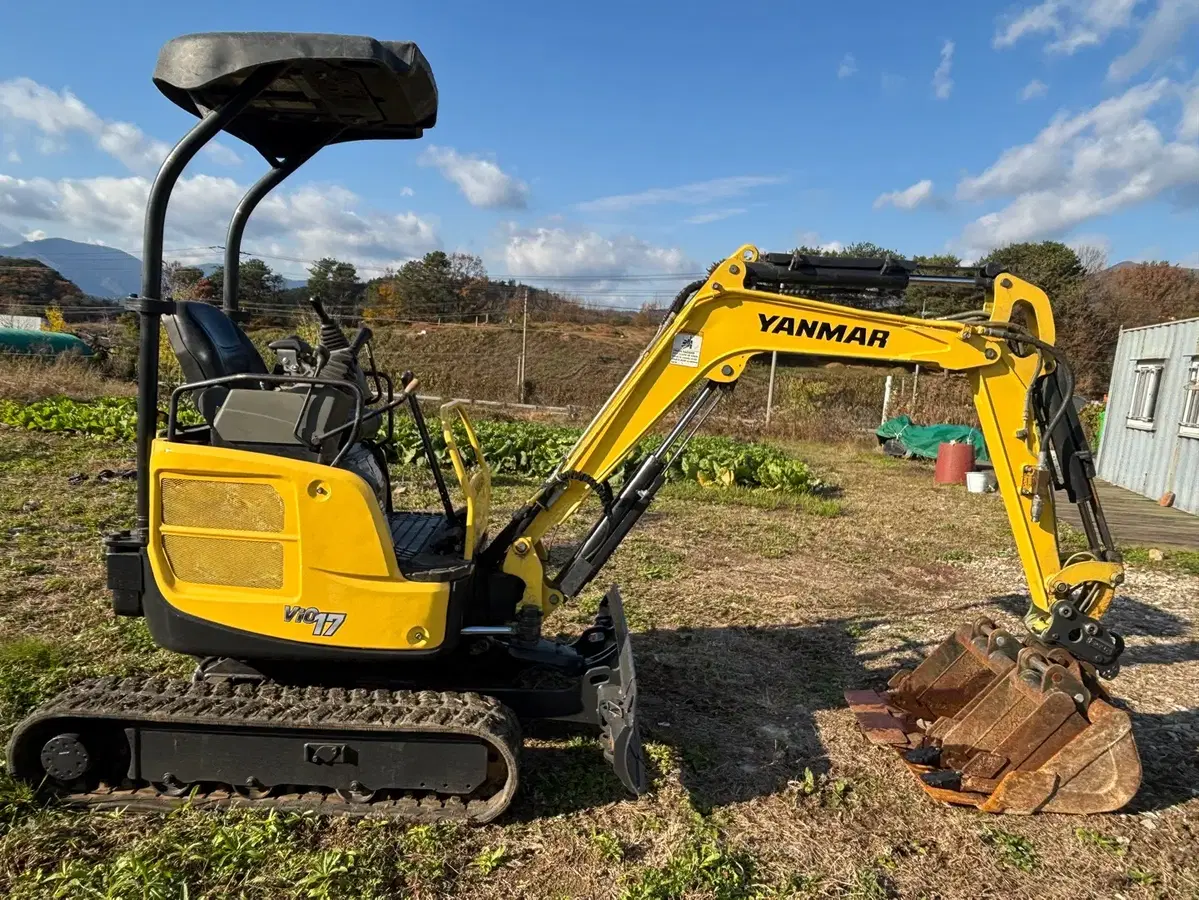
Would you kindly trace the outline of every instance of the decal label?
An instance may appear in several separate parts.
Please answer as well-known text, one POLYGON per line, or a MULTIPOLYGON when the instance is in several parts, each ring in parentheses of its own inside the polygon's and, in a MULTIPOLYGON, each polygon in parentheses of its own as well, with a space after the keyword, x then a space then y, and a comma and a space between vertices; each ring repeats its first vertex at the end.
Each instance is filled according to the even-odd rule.
POLYGON ((702 345, 702 336, 697 334, 678 333, 673 340, 670 364, 691 367, 698 367, 700 362, 700 353, 702 345))
POLYGON ((286 605, 284 609, 284 616, 285 622, 313 626, 313 636, 330 637, 334 635, 344 622, 347 617, 345 613, 335 612, 323 612, 314 607, 306 607, 286 605))
POLYGON ((759 313, 761 332, 824 340, 847 344, 854 344, 885 349, 891 332, 885 329, 873 329, 868 332, 866 328, 859 326, 851 328, 844 324, 833 324, 823 321, 777 315, 769 316, 759 313))

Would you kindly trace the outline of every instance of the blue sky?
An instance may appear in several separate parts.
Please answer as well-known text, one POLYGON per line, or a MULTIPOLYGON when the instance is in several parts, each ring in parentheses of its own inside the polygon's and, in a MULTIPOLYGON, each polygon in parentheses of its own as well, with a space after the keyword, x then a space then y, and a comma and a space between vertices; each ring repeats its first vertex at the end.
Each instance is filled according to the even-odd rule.
MULTIPOLYGON (((10 5, 0 39, 0 237, 47 234, 137 249, 142 199, 162 152, 190 123, 149 81, 159 46, 178 33, 215 30, 331 31, 417 41, 432 64, 440 90, 440 122, 419 142, 344 145, 327 150, 259 210, 244 245, 265 255, 306 259, 327 253, 355 260, 367 276, 434 247, 480 253, 494 276, 595 276, 578 287, 598 299, 614 290, 604 275, 689 273, 751 241, 764 249, 870 240, 909 254, 952 251, 969 258, 1011 240, 1054 238, 1106 248, 1111 261, 1155 257, 1199 265, 1199 79, 1196 75, 1199 0, 1024 0, 1015 4, 922 1, 901 14, 894 3, 682 3, 294 2, 207 2, 187 4, 72 2, 10 5)), ((219 245, 233 201, 263 166, 250 149, 229 137, 190 168, 172 211, 168 248, 219 245)), ((277 268, 296 276, 304 264, 278 259, 277 268)))

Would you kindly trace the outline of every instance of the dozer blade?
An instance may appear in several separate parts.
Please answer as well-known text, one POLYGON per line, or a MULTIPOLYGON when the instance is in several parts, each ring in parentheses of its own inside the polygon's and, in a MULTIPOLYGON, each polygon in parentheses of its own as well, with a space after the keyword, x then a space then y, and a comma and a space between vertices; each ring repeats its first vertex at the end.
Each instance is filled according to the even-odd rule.
POLYGON ((952 633, 917 669, 900 671, 890 680, 887 692, 849 691, 845 696, 864 733, 873 743, 896 748, 929 795, 947 803, 974 806, 985 812, 1021 814, 1048 812, 1083 814, 1115 811, 1131 800, 1140 785, 1141 767, 1128 713, 1114 706, 1089 667, 1082 666, 1068 652, 1035 644, 1027 646, 985 617, 952 633))

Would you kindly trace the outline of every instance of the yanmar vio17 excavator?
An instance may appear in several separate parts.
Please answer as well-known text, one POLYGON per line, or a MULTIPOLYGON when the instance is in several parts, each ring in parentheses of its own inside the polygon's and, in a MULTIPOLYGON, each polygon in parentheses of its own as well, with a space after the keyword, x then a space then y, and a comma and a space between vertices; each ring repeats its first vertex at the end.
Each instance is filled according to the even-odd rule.
POLYGON ((916 669, 896 676, 885 694, 855 692, 849 698, 871 739, 897 748, 934 797, 994 812, 1116 810, 1135 794, 1141 771, 1127 713, 1110 703, 1096 676, 1115 675, 1123 642, 1100 621, 1124 575, 1092 486, 1092 462, 1071 398, 1072 374, 1054 344, 1054 322, 1045 293, 1011 274, 990 269, 926 271, 904 260, 819 258, 742 248, 677 297, 653 339, 557 469, 501 527, 489 533, 490 472, 465 411, 450 402, 440 416, 461 499, 457 506, 437 462, 410 373, 397 385, 374 365, 369 328, 348 337, 317 303, 321 339, 315 348, 294 337, 271 345, 280 360, 269 369, 238 324, 237 277, 242 231, 256 203, 322 146, 357 139, 416 139, 436 122, 437 92, 429 65, 415 45, 328 34, 194 34, 170 42, 161 50, 154 83, 200 121, 169 154, 150 191, 146 214, 142 293, 127 303, 140 319, 136 522, 106 540, 108 581, 116 614, 143 617, 159 646, 200 660, 191 681, 164 677, 110 678, 78 682, 18 724, 8 748, 9 772, 75 805, 156 809, 185 802, 483 822, 502 814, 517 789, 521 718, 571 721, 597 728, 617 776, 633 793, 645 790, 633 655, 618 591, 610 588, 592 626, 570 642, 546 639, 545 620, 593 580, 656 496, 668 465, 756 354, 772 351, 921 366, 967 375, 1032 599, 1023 640, 986 620, 959 629, 916 669), (271 166, 237 206, 227 236, 223 307, 163 297, 162 248, 168 197, 186 163, 221 130, 255 146, 271 166), (384 450, 400 407, 414 417, 442 500, 439 512, 395 510, 384 450), (922 320, 829 302, 839 292, 893 291, 928 281, 981 291, 983 309, 951 320, 922 320), (593 494, 603 507, 597 521, 563 566, 551 569, 542 539, 593 494), (1090 549, 1063 560, 1056 537, 1055 490, 1080 506, 1090 549), (170 392, 165 422, 159 422, 159 331, 163 325, 187 381, 170 392), (660 446, 624 480, 614 477, 642 438, 693 390, 660 446), (183 399, 193 402, 204 422, 180 424, 183 399))

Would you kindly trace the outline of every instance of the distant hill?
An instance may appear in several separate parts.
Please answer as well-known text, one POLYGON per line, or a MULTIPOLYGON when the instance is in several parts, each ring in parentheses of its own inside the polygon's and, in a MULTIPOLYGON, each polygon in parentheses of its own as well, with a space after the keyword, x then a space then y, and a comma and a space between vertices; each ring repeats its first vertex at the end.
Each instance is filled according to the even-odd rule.
POLYGON ((41 240, 30 241, 7 247, 0 247, 0 256, 34 259, 55 270, 78 287, 85 294, 100 297, 119 298, 139 291, 141 264, 137 258, 121 250, 101 245, 89 244, 58 238, 49 238, 41 240))
POLYGON ((42 309, 48 305, 74 306, 85 301, 79 287, 39 260, 24 258, 0 258, 0 311, 20 315, 40 315, 42 309))

